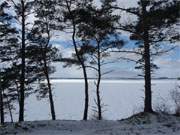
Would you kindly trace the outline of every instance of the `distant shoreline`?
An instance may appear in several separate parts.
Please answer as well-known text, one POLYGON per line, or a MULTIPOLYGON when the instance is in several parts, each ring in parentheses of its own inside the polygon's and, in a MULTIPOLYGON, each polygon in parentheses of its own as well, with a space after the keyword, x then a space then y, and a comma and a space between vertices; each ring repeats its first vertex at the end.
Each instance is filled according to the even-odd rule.
MULTIPOLYGON (((131 78, 126 79, 128 78, 124 79, 118 79, 110 78, 112 79, 107 78, 109 79, 105 78, 107 79, 103 79, 102 78, 101 83, 105 84, 103 83, 112 84, 121 84, 119 83, 126 84, 132 84, 130 83, 135 84, 133 83, 137 84, 135 83, 143 84, 144 82, 144 80, 142 79, 133 79, 135 78, 131 79, 133 78, 129 79, 131 78)), ((62 79, 55 78, 57 79, 51 78, 51 83, 83 83, 84 79, 82 78, 69 78, 63 79, 61 78, 62 79)), ((180 80, 174 79, 170 78, 172 79, 159 79, 155 78, 157 79, 152 79, 152 84, 161 83, 161 84, 166 83, 175 83, 180 84, 180 80)), ((96 79, 95 78, 91 78, 87 80, 91 83, 92 83, 96 81, 96 79)), ((46 80, 42 81, 45 82, 46 82, 46 80)))

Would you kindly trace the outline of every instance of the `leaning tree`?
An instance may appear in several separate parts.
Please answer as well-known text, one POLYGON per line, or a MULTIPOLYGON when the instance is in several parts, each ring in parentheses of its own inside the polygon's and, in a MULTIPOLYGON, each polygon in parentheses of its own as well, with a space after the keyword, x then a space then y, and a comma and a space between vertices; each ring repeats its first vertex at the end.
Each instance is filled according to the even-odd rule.
POLYGON ((38 70, 37 71, 38 81, 39 79, 40 85, 40 89, 36 90, 40 95, 38 96, 42 98, 43 98, 47 95, 48 95, 50 104, 50 108, 51 112, 52 120, 56 119, 54 103, 52 89, 50 78, 50 74, 54 73, 56 69, 52 66, 52 62, 54 62, 60 58, 60 56, 58 53, 58 49, 54 47, 51 43, 52 38, 55 30, 61 31, 63 29, 61 17, 62 14, 57 11, 59 11, 56 7, 56 0, 50 0, 52 1, 46 0, 42 1, 40 0, 36 0, 34 4, 34 10, 36 21, 35 19, 33 27, 31 31, 28 35, 28 37, 30 40, 32 45, 28 48, 30 50, 28 54, 36 65, 38 70), (43 80, 46 80, 47 83, 42 83, 43 80))
POLYGON ((89 99, 89 92, 88 81, 87 70, 85 62, 83 58, 79 53, 80 46, 79 45, 79 38, 77 34, 77 31, 79 26, 82 22, 82 18, 80 17, 84 16, 85 17, 86 15, 84 11, 88 6, 92 4, 92 0, 87 1, 85 0, 63 0, 63 1, 60 5, 64 10, 63 9, 64 16, 64 20, 66 24, 66 28, 69 32, 69 28, 71 31, 72 44, 73 46, 75 51, 75 55, 73 57, 75 56, 75 60, 74 58, 62 59, 62 61, 67 63, 70 64, 76 64, 78 63, 82 69, 84 79, 85 93, 85 100, 84 109, 83 120, 87 120, 88 118, 89 99))

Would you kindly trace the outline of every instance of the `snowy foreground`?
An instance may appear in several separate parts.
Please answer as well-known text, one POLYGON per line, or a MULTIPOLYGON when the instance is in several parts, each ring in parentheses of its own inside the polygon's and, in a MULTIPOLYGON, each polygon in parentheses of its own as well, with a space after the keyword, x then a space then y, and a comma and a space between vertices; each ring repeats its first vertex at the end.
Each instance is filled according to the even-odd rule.
POLYGON ((0 135, 180 135, 180 117, 171 116, 163 115, 153 115, 147 114, 145 115, 139 114, 130 118, 119 121, 65 121, 42 121, 26 122, 19 124, 8 124, 4 127, 0 127, 0 135))

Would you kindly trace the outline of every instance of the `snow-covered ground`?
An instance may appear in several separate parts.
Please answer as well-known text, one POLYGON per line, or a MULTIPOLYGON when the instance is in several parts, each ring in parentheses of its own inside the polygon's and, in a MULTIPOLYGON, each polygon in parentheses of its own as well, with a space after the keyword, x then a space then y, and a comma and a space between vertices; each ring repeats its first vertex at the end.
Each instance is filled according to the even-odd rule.
POLYGON ((180 117, 171 116, 163 115, 155 115, 147 114, 145 115, 139 115, 131 117, 131 118, 119 121, 42 121, 26 122, 19 124, 18 123, 14 124, 8 124, 4 127, 0 127, 0 135, 180 135, 180 117))
MULTIPOLYGON (((101 91, 102 101, 106 106, 102 109, 106 111, 103 114, 104 119, 109 120, 118 120, 129 117, 135 113, 142 111, 143 107, 143 100, 144 94, 143 90, 144 85, 143 80, 103 80, 101 86, 101 91)), ((57 119, 64 120, 81 120, 82 118, 84 106, 84 87, 83 80, 52 80, 53 91, 55 104, 55 108, 57 119)), ((163 106, 164 102, 167 105, 168 109, 173 110, 174 106, 168 93, 173 89, 179 84, 180 86, 180 81, 174 80, 156 80, 152 82, 153 96, 153 105, 155 109, 158 106, 163 106)), ((33 95, 26 99, 25 110, 25 120, 29 121, 40 120, 47 120, 51 119, 49 106, 48 99, 38 100, 35 95, 33 95)), ((90 83, 90 94, 89 115, 89 119, 91 119, 93 114, 94 98, 96 97, 95 92, 94 82, 92 80, 90 83)), ((17 107, 16 113, 14 110, 14 117, 17 121, 18 109, 17 107)), ((6 120, 9 119, 7 114, 6 116, 6 120)))

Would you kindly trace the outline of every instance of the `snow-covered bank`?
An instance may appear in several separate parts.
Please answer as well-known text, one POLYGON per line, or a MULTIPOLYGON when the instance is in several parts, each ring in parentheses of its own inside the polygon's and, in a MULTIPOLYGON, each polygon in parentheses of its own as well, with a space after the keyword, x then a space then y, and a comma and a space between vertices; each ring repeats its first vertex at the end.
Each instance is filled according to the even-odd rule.
POLYGON ((42 121, 26 122, 19 124, 8 124, 4 127, 0 127, 0 135, 180 135, 180 117, 171 116, 163 115, 153 115, 148 114, 144 115, 138 115, 124 120, 118 121, 42 121))

